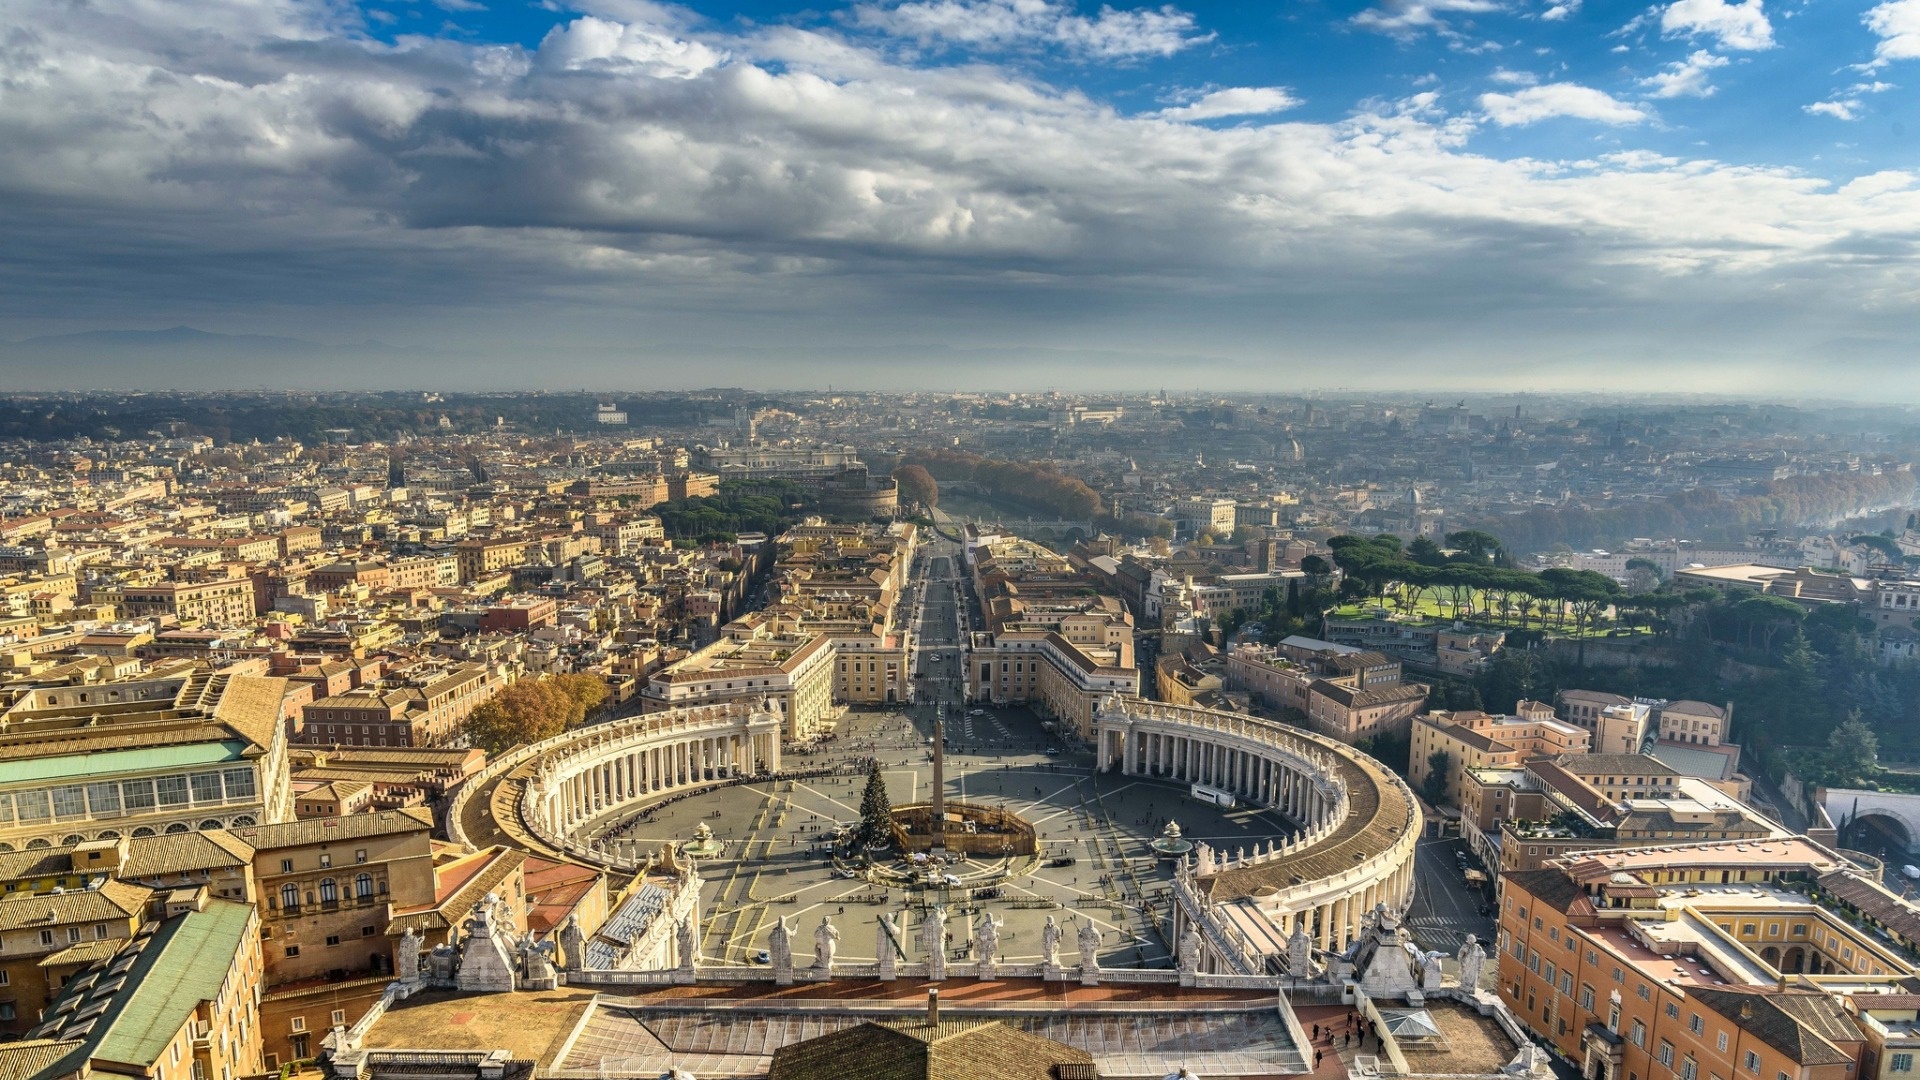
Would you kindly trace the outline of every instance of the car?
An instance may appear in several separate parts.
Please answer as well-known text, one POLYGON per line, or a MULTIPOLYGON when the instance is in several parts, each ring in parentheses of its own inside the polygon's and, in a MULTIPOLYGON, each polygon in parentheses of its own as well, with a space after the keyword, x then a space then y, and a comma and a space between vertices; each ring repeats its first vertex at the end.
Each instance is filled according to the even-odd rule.
POLYGON ((1901 873, 1909 879, 1920 880, 1920 866, 1916 866, 1911 864, 1902 866, 1901 873))
POLYGON ((754 953, 751 960, 755 964, 763 965, 770 964, 771 959, 769 951, 761 950, 754 953))
POLYGON ((861 875, 859 871, 850 868, 838 871, 840 877, 848 879, 859 879, 861 875))

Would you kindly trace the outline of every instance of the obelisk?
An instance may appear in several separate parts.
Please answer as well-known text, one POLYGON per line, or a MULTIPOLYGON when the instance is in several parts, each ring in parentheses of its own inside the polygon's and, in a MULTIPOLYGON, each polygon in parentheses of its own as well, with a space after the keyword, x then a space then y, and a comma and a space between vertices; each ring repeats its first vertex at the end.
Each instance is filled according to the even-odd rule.
POLYGON ((933 767, 930 829, 933 837, 931 846, 936 851, 944 850, 944 831, 945 823, 944 798, 944 720, 936 716, 933 738, 933 767))

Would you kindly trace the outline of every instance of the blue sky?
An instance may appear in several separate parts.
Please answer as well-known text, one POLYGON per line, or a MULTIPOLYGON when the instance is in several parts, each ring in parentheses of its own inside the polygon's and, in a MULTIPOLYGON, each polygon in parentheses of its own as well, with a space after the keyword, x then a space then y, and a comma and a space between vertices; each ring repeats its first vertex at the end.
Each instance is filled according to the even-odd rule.
MULTIPOLYGON (((868 41, 929 64, 997 63, 1030 77, 1077 88, 1127 114, 1153 113, 1215 87, 1281 87, 1299 103, 1278 113, 1207 120, 1223 126, 1275 118, 1334 123, 1370 101, 1433 91, 1444 107, 1471 109, 1483 93, 1512 94, 1533 85, 1573 82, 1644 110, 1645 121, 1620 126, 1573 117, 1482 130, 1474 144, 1489 154, 1565 157, 1627 147, 1761 165, 1793 165, 1824 176, 1848 176, 1865 166, 1913 165, 1920 132, 1906 133, 1916 97, 1898 81, 1911 77, 1890 62, 1868 71, 1882 40, 1866 23, 1881 0, 1694 5, 1700 18, 1667 20, 1668 4, 1447 2, 1148 5, 1117 10, 1174 13, 1182 23, 1165 31, 1178 47, 1097 57, 1054 45, 888 36, 860 14, 880 4, 702 3, 682 5, 700 29, 722 36, 773 26, 806 27, 868 41), (1699 74, 1682 81, 1653 82, 1682 72, 1699 74), (1840 103, 1837 110, 1807 111, 1823 103, 1840 103)), ((462 1, 449 10, 426 3, 364 3, 369 34, 390 41, 411 33, 515 44, 534 50, 548 33, 579 15, 552 3, 487 0, 484 7, 462 1)), ((1098 19, 1097 5, 1078 5, 1073 12, 1098 19)))
MULTIPOLYGON (((217 333, 291 336, 339 350, 340 365, 259 366, 245 377, 263 383, 337 380, 504 385, 1067 385, 1079 380, 1156 386, 1175 371, 1197 386, 1501 386, 1920 396, 1911 358, 1920 343, 1920 194, 1912 84, 1920 67, 1920 0, 1380 0, 1376 3, 1102 5, 1059 0, 869 0, 810 6, 644 0, 200 0, 192 5, 15 0, 0 13, 0 341, 188 324, 217 333)), ((18 346, 0 358, 13 383, 225 384, 231 361, 157 365, 122 359, 52 369, 18 346)))

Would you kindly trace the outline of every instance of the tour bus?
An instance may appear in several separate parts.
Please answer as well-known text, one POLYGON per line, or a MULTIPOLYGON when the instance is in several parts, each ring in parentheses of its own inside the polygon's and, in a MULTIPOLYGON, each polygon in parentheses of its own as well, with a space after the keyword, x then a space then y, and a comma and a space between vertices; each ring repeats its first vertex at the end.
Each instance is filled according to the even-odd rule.
POLYGON ((1191 797, 1197 800, 1208 803, 1222 809, 1232 809, 1238 804, 1235 796, 1229 792, 1198 783, 1191 785, 1191 797))

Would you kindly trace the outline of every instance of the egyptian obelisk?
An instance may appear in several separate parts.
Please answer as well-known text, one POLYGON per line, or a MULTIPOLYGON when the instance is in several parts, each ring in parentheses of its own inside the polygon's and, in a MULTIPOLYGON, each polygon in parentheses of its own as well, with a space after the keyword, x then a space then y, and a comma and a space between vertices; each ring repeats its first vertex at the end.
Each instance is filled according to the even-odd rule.
POLYGON ((944 831, 945 821, 944 798, 944 721, 937 716, 934 727, 933 740, 933 765, 930 830, 933 836, 932 847, 937 851, 944 848, 944 831))

